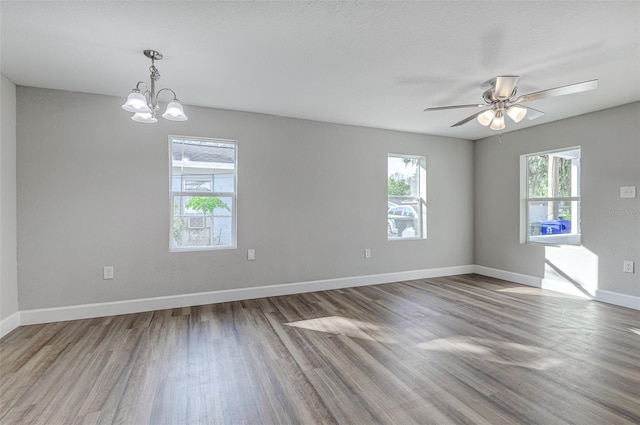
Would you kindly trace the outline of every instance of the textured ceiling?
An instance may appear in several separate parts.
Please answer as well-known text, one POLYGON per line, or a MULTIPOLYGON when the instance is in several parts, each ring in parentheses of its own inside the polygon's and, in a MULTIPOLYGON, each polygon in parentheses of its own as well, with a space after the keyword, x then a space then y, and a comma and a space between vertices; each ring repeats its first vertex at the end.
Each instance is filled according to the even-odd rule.
POLYGON ((1 72, 16 84, 125 97, 138 80, 148 80, 149 60, 140 53, 147 48, 162 52, 165 58, 156 64, 162 76, 158 86, 174 88, 183 104, 265 113, 316 120, 479 140, 495 133, 474 121, 454 129, 450 125, 477 111, 469 109, 423 113, 424 107, 481 102, 482 83, 498 75, 520 75, 519 94, 598 78, 599 90, 528 103, 547 114, 534 121, 508 122, 505 132, 640 100, 640 2, 536 1, 306 2, 108 1, 61 2, 1 1, 1 72))

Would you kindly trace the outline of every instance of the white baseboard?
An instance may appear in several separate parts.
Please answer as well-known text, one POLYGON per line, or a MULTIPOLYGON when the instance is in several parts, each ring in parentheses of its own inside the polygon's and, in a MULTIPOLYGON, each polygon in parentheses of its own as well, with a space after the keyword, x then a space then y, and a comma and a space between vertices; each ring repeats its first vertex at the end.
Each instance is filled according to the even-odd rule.
POLYGON ((474 268, 474 273, 535 287, 583 297, 610 304, 640 310, 640 297, 608 291, 585 287, 579 287, 569 282, 535 277, 488 267, 475 265, 474 268))
POLYGON ((459 266, 418 270, 361 276, 265 286, 187 294, 101 303, 39 309, 25 310, 20 312, 19 325, 26 325, 91 318, 183 307, 224 302, 328 290, 380 284, 400 281, 474 273, 474 265, 459 266))
POLYGON ((640 310, 640 297, 623 294, 602 290, 596 290, 596 300, 612 304, 637 310, 640 310))
POLYGON ((474 268, 474 272, 478 274, 504 280, 529 286, 540 288, 542 287, 542 279, 527 275, 496 269, 483 266, 475 265, 474 268))
MULTIPOLYGON (((19 326, 108 316, 208 304, 319 291, 380 284, 410 280, 474 273, 505 280, 520 284, 567 293, 576 294, 576 287, 568 282, 559 282, 477 265, 467 265, 448 267, 341 278, 226 290, 110 302, 39 309, 26 310, 15 313, 0 322, 0 338, 19 326)), ((596 289, 594 296, 590 297, 596 300, 633 309, 640 310, 640 297, 596 289)), ((578 294, 586 295, 580 290, 578 294)))
POLYGON ((15 329, 20 325, 20 312, 16 312, 0 321, 0 339, 6 335, 15 329))

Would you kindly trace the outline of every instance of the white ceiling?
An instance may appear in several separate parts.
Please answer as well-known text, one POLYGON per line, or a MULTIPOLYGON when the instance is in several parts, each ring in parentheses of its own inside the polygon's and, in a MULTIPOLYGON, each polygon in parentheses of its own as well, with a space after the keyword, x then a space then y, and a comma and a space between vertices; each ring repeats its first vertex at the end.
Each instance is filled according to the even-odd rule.
POLYGON ((164 53, 164 59, 156 64, 162 76, 158 86, 172 88, 184 104, 256 112, 316 120, 478 140, 496 133, 474 121, 455 129, 449 126, 478 110, 471 109, 423 113, 425 107, 482 102, 482 83, 498 75, 520 75, 519 95, 596 78, 601 81, 598 90, 542 100, 526 104, 547 113, 541 118, 516 124, 508 120, 505 132, 640 100, 640 1, 587 1, 520 1, 324 2, 92 1, 1 1, 1 73, 17 84, 126 97, 137 81, 148 80, 150 63, 141 50, 154 49, 164 53))

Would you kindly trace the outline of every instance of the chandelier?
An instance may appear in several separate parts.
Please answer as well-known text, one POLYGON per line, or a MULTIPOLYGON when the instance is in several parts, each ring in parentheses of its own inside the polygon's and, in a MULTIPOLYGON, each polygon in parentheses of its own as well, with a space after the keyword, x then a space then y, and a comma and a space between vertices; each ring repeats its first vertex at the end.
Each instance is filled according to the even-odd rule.
POLYGON ((164 91, 171 92, 173 96, 162 116, 163 118, 173 121, 185 121, 188 119, 184 112, 183 108, 174 91, 168 88, 163 88, 156 92, 155 89, 155 83, 160 79, 160 74, 155 66, 155 61, 163 58, 162 54, 154 50, 144 50, 144 55, 151 59, 150 76, 150 87, 144 81, 139 81, 136 86, 129 95, 126 102, 121 106, 124 110, 135 113, 131 119, 137 122, 146 123, 157 123, 156 113, 160 108, 158 104, 158 96, 164 91), (145 90, 141 93, 141 85, 145 90))

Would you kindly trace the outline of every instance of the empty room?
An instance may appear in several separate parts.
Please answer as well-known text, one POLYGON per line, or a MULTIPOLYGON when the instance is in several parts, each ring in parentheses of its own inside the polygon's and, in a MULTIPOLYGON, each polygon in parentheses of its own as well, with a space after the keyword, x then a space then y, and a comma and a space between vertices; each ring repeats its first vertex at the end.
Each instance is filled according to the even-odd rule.
POLYGON ((0 1, 0 424, 170 424, 435 424, 532 424, 640 424, 640 1, 0 1))

